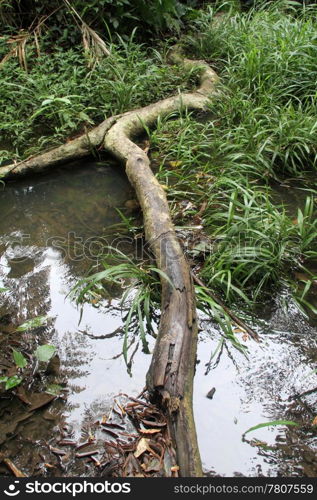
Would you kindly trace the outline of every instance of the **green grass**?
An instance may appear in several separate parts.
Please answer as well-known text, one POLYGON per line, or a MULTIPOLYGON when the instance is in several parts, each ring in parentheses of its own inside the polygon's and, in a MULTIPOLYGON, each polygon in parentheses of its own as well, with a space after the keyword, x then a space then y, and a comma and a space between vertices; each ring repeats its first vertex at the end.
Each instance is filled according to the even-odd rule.
MULTIPOLYGON (((203 256, 187 252, 193 266, 198 266, 204 282, 233 307, 251 308, 267 299, 272 299, 282 286, 289 286, 298 305, 315 313, 309 301, 309 291, 316 276, 309 269, 312 261, 317 259, 316 189, 312 186, 307 187, 307 199, 294 218, 286 207, 273 201, 273 185, 290 177, 303 187, 308 174, 316 173, 317 159, 317 56, 317 7, 305 8, 283 0, 246 12, 237 12, 233 2, 218 2, 218 7, 209 7, 194 19, 191 29, 181 40, 188 55, 209 61, 221 77, 218 94, 211 99, 208 115, 200 117, 184 112, 179 118, 175 115, 159 120, 156 129, 150 132, 151 155, 159 181, 165 186, 176 226, 196 226, 200 228, 185 234, 204 238, 208 242, 203 256), (294 273, 299 270, 306 276, 304 282, 296 281, 294 273)), ((18 159, 45 147, 60 143, 68 136, 102 120, 109 115, 147 104, 194 83, 195 75, 165 63, 166 43, 161 52, 135 43, 132 37, 129 41, 121 40, 111 45, 111 55, 91 70, 80 52, 69 50, 47 54, 26 73, 12 60, 2 68, 1 103, 2 142, 8 145, 2 153, 2 161, 12 156, 12 151, 18 159)), ((145 351, 147 347, 146 330, 151 333, 150 318, 159 304, 159 274, 151 266, 140 269, 132 261, 126 262, 122 256, 122 263, 105 263, 105 269, 78 284, 79 301, 86 300, 90 295, 103 296, 106 282, 122 283, 129 288, 123 298, 129 303, 123 349, 127 363, 128 335, 131 325, 137 324, 145 351)), ((241 349, 234 337, 229 320, 198 286, 197 295, 200 308, 217 319, 229 339, 241 349)))
MULTIPOLYGON (((131 257, 124 254, 116 248, 108 247, 108 253, 97 266, 96 272, 92 272, 87 276, 79 280, 71 292, 71 296, 75 299, 78 305, 88 302, 98 303, 101 299, 109 297, 108 290, 118 286, 122 292, 121 303, 123 323, 124 323, 122 353, 129 372, 131 373, 133 355, 129 357, 129 353, 136 337, 141 341, 143 352, 149 354, 148 336, 156 337, 156 331, 158 324, 158 317, 157 312, 160 306, 161 298, 160 289, 162 280, 167 280, 172 287, 173 285, 168 276, 150 262, 144 262, 140 265, 131 257)), ((246 356, 247 348, 236 338, 231 320, 221 306, 210 297, 202 287, 196 285, 197 306, 204 314, 211 317, 220 325, 225 339, 246 356)))
MULTIPOLYGON (((167 186, 167 193, 175 223, 179 228, 197 226, 196 235, 204 241, 204 257, 188 252, 192 265, 198 265, 203 281, 232 307, 250 311, 258 304, 273 297, 283 287, 289 287, 298 306, 303 310, 316 311, 308 299, 315 275, 309 271, 310 262, 317 258, 317 225, 315 201, 316 191, 311 187, 307 187, 307 197, 302 207, 297 207, 297 216, 290 216, 288 208, 273 201, 273 185, 290 176, 303 182, 307 173, 316 171, 317 149, 316 89, 317 68, 314 63, 317 46, 317 27, 314 21, 316 11, 288 11, 275 5, 271 8, 242 13, 229 9, 221 18, 216 16, 217 11, 210 9, 197 19, 195 31, 184 39, 184 45, 193 56, 208 59, 221 75, 221 83, 218 96, 211 98, 209 116, 200 118, 184 111, 181 117, 175 115, 159 120, 155 129, 147 132, 150 136, 152 160, 161 183, 167 186), (304 277, 304 282, 296 281, 295 274, 299 269, 304 277)), ((232 322, 218 305, 199 286, 196 290, 199 309, 216 319, 225 335, 235 347, 244 352, 244 348, 235 337, 232 322)))
POLYGON ((284 207, 272 202, 272 183, 290 177, 303 179, 307 173, 316 171, 317 149, 316 89, 317 73, 316 59, 317 43, 316 9, 285 9, 286 2, 276 2, 267 8, 239 13, 232 8, 221 13, 211 7, 198 18, 193 33, 185 36, 184 45, 193 56, 206 59, 217 69, 221 77, 218 96, 211 98, 209 119, 199 122, 193 115, 185 114, 175 122, 163 121, 151 137, 154 150, 152 154, 158 165, 158 176, 161 182, 168 185, 168 195, 178 224, 189 224, 205 202, 202 225, 211 242, 201 273, 208 285, 219 292, 231 304, 242 300, 251 306, 269 296, 298 269, 305 270, 311 260, 317 258, 315 190, 313 185, 303 208, 299 207, 296 221, 288 215, 284 207), (184 217, 179 217, 179 205, 183 199, 189 200, 193 207, 184 217))
POLYGON ((135 335, 138 334, 142 344, 142 351, 149 354, 148 340, 147 335, 157 336, 154 330, 154 324, 157 317, 156 312, 160 304, 160 278, 170 281, 168 277, 160 270, 149 263, 137 264, 134 260, 117 249, 109 247, 107 256, 102 260, 101 269, 99 264, 97 271, 80 280, 72 290, 71 294, 79 305, 89 301, 99 300, 108 296, 107 289, 115 286, 120 288, 122 292, 121 303, 124 325, 124 329, 122 353, 129 372, 131 368, 132 359, 127 357, 135 335))
POLYGON ((89 68, 81 49, 64 51, 59 49, 49 53, 43 53, 40 59, 35 58, 31 46, 26 50, 29 63, 29 73, 22 69, 14 58, 9 59, 1 68, 0 113, 1 132, 0 143, 0 163, 14 158, 18 160, 47 148, 64 142, 67 137, 80 133, 94 124, 98 124, 107 117, 131 109, 148 104, 176 91, 193 85, 194 75, 175 66, 171 67, 165 62, 165 54, 136 43, 132 35, 128 41, 119 38, 118 42, 109 45, 111 55, 101 60, 93 69, 89 68))

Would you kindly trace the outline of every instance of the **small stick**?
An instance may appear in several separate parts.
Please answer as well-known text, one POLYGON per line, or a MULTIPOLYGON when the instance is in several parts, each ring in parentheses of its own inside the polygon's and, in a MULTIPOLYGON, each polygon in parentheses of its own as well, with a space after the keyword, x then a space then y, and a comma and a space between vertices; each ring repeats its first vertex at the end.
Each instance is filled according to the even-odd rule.
POLYGON ((76 450, 79 450, 92 444, 96 441, 94 440, 89 440, 83 443, 81 443, 76 446, 76 450))
POLYGON ((19 470, 9 458, 4 458, 3 461, 11 471, 14 475, 16 477, 27 477, 26 475, 19 470))
POLYGON ((77 442, 73 440, 66 439, 62 439, 64 440, 58 441, 58 444, 61 446, 77 446, 77 442))
POLYGON ((317 391, 317 387, 314 388, 309 390, 308 390, 299 394, 294 394, 296 395, 291 396, 288 398, 289 400, 294 399, 299 399, 304 396, 306 396, 312 394, 317 391))
POLYGON ((91 450, 93 451, 89 451, 77 453, 74 455, 78 458, 80 458, 91 457, 93 455, 99 454, 99 450, 91 450))
POLYGON ((65 450, 61 450, 55 447, 51 446, 49 446, 50 451, 55 454, 59 456, 63 456, 66 455, 67 452, 65 450))
POLYGON ((107 428, 104 428, 103 426, 102 431, 106 432, 111 436, 116 439, 118 438, 118 434, 107 428))
POLYGON ((260 339, 257 333, 242 320, 238 317, 226 306, 224 304, 219 297, 218 297, 208 289, 204 283, 195 275, 193 271, 191 271, 191 274, 194 281, 195 282, 200 286, 204 288, 206 292, 214 301, 218 303, 233 321, 242 328, 249 334, 251 338, 257 342, 260 342, 260 339))

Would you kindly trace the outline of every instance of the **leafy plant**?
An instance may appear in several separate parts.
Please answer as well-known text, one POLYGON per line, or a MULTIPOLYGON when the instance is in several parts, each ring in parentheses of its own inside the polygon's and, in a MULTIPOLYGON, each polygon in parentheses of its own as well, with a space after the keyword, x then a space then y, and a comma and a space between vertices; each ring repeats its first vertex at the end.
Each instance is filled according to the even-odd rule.
MULTIPOLYGON (((5 390, 9 390, 19 385, 24 379, 28 375, 26 370, 29 364, 22 352, 14 349, 12 351, 12 358, 18 370, 18 375, 8 376, 0 376, 0 383, 5 384, 5 390)), ((37 347, 37 348, 33 354, 33 358, 37 359, 39 362, 46 363, 53 357, 56 352, 56 346, 45 344, 37 347)), ((48 316, 39 316, 26 321, 17 328, 16 331, 24 332, 43 326, 49 318, 48 316)))
POLYGON ((13 351, 13 358, 15 363, 18 368, 23 369, 27 366, 27 361, 26 359, 21 352, 14 350, 13 351))
POLYGON ((158 180, 169 187, 167 193, 175 219, 181 228, 197 218, 210 242, 199 265, 204 281, 232 305, 243 301, 249 308, 286 284, 293 290, 294 298, 302 307, 314 309, 310 301, 309 284, 299 288, 290 277, 297 270, 307 270, 310 261, 316 258, 317 244, 315 192, 310 188, 303 207, 299 207, 296 219, 290 215, 291 207, 277 203, 274 188, 289 175, 305 184, 306 170, 316 171, 316 94, 314 89, 317 73, 314 63, 317 33, 314 19, 316 8, 308 10, 298 7, 295 16, 293 10, 285 10, 285 3, 276 2, 242 13, 234 9, 233 3, 219 2, 214 6, 209 6, 193 20, 193 33, 185 36, 186 49, 199 59, 203 55, 219 71, 221 78, 217 95, 212 97, 209 117, 200 123, 191 113, 183 113, 179 119, 172 121, 160 120, 157 129, 149 135, 155 150, 151 155, 159 158, 158 180), (184 199, 193 207, 185 217, 179 207, 184 199), (199 207, 203 207, 202 215, 197 216, 199 207))
POLYGON ((8 377, 6 376, 1 376, 0 379, 0 384, 3 383, 5 384, 5 390, 9 390, 17 386, 22 382, 23 378, 16 375, 8 377))
POLYGON ((250 428, 243 433, 243 437, 248 433, 259 429, 261 428, 275 426, 298 426, 299 424, 293 421, 283 420, 274 420, 276 421, 272 421, 258 424, 257 425, 250 428))
POLYGON ((148 104, 173 92, 176 86, 182 89, 190 87, 193 80, 191 72, 184 72, 176 66, 170 67, 157 50, 151 50, 136 42, 133 34, 127 39, 120 38, 109 45, 110 56, 99 61, 98 70, 87 67, 85 57, 76 49, 62 50, 57 48, 41 55, 29 68, 28 73, 21 69, 13 58, 9 60, 1 67, 1 91, 0 104, 1 140, 5 146, 0 155, 0 163, 21 159, 62 142, 68 137, 83 131, 95 123, 100 123, 107 116, 148 104))
POLYGON ((54 355, 56 351, 56 347, 52 345, 45 344, 45 345, 38 346, 35 352, 34 351, 34 356, 41 362, 48 362, 54 355))
POLYGON ((19 331, 25 331, 40 327, 44 325, 47 321, 50 318, 47 316, 39 316, 37 317, 36 317, 26 321, 22 324, 18 326, 16 330, 19 331))
POLYGON ((243 354, 247 357, 247 347, 240 342, 236 337, 234 331, 231 319, 221 306, 210 297, 203 288, 199 286, 195 286, 196 295, 197 301, 197 305, 198 309, 202 311, 213 319, 220 326, 223 333, 226 339, 237 349, 243 354))
POLYGON ((107 295, 106 289, 110 286, 119 286, 124 291, 121 300, 121 305, 125 312, 124 320, 123 355, 128 368, 130 368, 128 359, 129 341, 130 335, 138 332, 144 352, 149 354, 147 335, 156 336, 152 326, 156 316, 155 311, 159 306, 160 300, 160 280, 167 280, 171 287, 173 285, 168 276, 159 269, 154 266, 145 263, 139 266, 128 256, 116 249, 109 247, 110 253, 106 256, 102 262, 104 269, 88 276, 79 281, 73 289, 72 294, 76 299, 77 303, 81 304, 92 299, 101 298, 107 295))

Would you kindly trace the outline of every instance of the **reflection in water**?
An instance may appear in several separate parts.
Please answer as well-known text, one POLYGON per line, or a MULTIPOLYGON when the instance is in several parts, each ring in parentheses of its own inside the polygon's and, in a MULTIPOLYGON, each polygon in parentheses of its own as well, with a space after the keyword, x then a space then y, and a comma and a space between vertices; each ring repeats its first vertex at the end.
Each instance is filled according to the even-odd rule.
MULTIPOLYGON (((96 420, 110 412, 113 396, 121 391, 134 395, 142 390, 150 357, 138 351, 134 358, 133 377, 128 376, 122 356, 117 357, 122 348, 122 333, 109 338, 96 338, 110 333, 122 326, 118 296, 97 308, 94 304, 85 304, 80 325, 79 312, 67 295, 75 282, 87 272, 94 263, 102 245, 114 243, 108 227, 121 221, 114 207, 122 207, 131 196, 130 188, 121 170, 105 165, 88 164, 34 179, 29 179, 7 186, 0 194, 0 251, 0 286, 7 286, 11 291, 3 295, 0 313, 9 315, 10 322, 16 324, 34 316, 48 314, 53 318, 48 327, 38 334, 38 342, 49 341, 57 346, 61 364, 58 372, 51 376, 50 382, 63 384, 68 391, 66 400, 57 400, 33 413, 28 412, 25 404, 16 398, 0 400, 0 443, 4 452, 26 473, 41 474, 43 463, 48 462, 47 443, 57 438, 63 428, 69 428, 73 439, 84 439, 96 420)), ((206 375, 206 366, 220 339, 217 329, 210 321, 204 321, 198 348, 198 361, 195 380, 194 403, 200 448, 205 468, 210 474, 225 475, 269 476, 282 475, 316 475, 316 436, 312 429, 275 427, 259 429, 250 435, 251 444, 242 440, 243 431, 261 422, 283 419, 311 422, 314 416, 309 413, 311 407, 317 409, 313 394, 301 401, 288 398, 316 386, 317 375, 311 373, 316 367, 316 330, 290 305, 286 312, 280 304, 289 302, 288 296, 281 296, 278 303, 263 307, 260 345, 248 340, 248 360, 229 346, 224 348, 219 362, 206 375), (216 388, 211 400, 205 396, 212 388, 216 388)), ((64 464, 63 474, 72 476, 91 473, 85 466, 71 460, 64 464)), ((45 474, 58 475, 62 470, 49 469, 45 474)), ((9 474, 3 466, 0 473, 9 474)), ((0 332, 0 344, 5 335, 0 332)))
POLYGON ((316 452, 317 448, 316 434, 311 426, 314 416, 310 410, 316 410, 316 395, 306 402, 299 412, 294 409, 293 397, 316 386, 317 376, 312 370, 316 367, 317 355, 317 339, 316 332, 296 309, 291 307, 286 310, 278 306, 271 308, 271 314, 262 321, 262 327, 260 331, 261 344, 248 340, 248 359, 229 348, 224 350, 218 365, 211 370, 207 376, 203 376, 207 363, 219 340, 216 330, 212 328, 202 334, 198 348, 199 363, 195 380, 194 405, 202 456, 205 460, 205 466, 214 474, 226 475, 267 476, 316 476, 317 470, 316 452), (243 442, 242 435, 246 430, 260 423, 275 420, 294 420, 309 427, 314 433, 313 439, 309 432, 303 432, 302 428, 268 427, 257 430, 247 436, 251 443, 243 442), (212 386, 216 389, 212 400, 205 398, 212 386))
MULTIPOLYGON (((121 353, 123 339, 119 336, 110 339, 93 340, 94 335, 108 334, 123 324, 118 299, 113 299, 112 307, 86 304, 83 309, 82 319, 79 326, 80 312, 67 295, 78 278, 82 277, 96 262, 96 256, 103 250, 100 245, 115 244, 108 228, 121 221, 115 207, 123 207, 126 200, 131 198, 131 189, 122 172, 117 168, 90 164, 76 169, 60 171, 55 174, 9 185, 1 192, 0 205, 2 216, 0 221, 1 235, 0 242, 2 253, 0 260, 1 285, 11 290, 2 297, 1 312, 10 313, 10 321, 17 324, 35 316, 48 314, 54 319, 39 339, 40 344, 48 341, 57 346, 61 364, 60 371, 51 382, 66 384, 68 392, 66 403, 59 400, 31 415, 19 399, 0 401, 0 430, 4 451, 26 472, 38 473, 39 454, 32 458, 36 440, 38 453, 47 454, 44 443, 56 435, 55 426, 61 427, 66 423, 71 426, 74 439, 79 439, 89 412, 97 419, 108 412, 111 397, 122 391, 136 394, 142 390, 149 359, 141 353, 136 353, 133 379, 128 375, 122 357, 111 359, 121 353)), ((88 471, 77 470, 78 463, 69 473, 74 475, 88 471)), ((132 251, 127 244, 125 249, 132 251)), ((5 468, 0 472, 7 473, 5 468)))

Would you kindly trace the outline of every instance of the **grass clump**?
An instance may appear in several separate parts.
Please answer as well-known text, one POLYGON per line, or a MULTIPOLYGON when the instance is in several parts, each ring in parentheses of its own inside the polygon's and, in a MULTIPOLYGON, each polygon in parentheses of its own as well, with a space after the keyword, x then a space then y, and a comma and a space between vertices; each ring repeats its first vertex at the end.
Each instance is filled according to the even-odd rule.
MULTIPOLYGON (((55 51, 44 53, 30 65, 28 72, 21 68, 16 60, 11 58, 1 68, 0 114, 1 130, 0 144, 1 148, 0 163, 14 158, 18 160, 37 153, 43 149, 63 143, 66 138, 83 132, 94 124, 99 124, 106 117, 148 104, 174 92, 177 87, 183 89, 192 85, 194 76, 189 72, 185 73, 177 67, 170 67, 165 61, 165 56, 136 42, 133 36, 127 41, 119 38, 118 42, 109 45, 110 56, 101 60, 93 69, 87 66, 87 62, 81 50, 63 50, 56 48, 55 51)), ((32 48, 27 56, 32 60, 32 48)))
MULTIPOLYGON (((151 154, 157 169, 157 178, 165 185, 175 221, 178 226, 190 226, 197 237, 209 242, 203 256, 188 254, 207 285, 218 292, 227 303, 252 306, 273 295, 285 282, 292 290, 300 306, 311 307, 307 298, 315 278, 312 263, 317 260, 316 190, 309 185, 307 175, 316 172, 317 158, 317 67, 315 63, 317 52, 317 7, 309 8, 285 1, 269 2, 245 12, 236 11, 236 1, 217 3, 194 18, 192 31, 182 39, 187 53, 210 62, 222 77, 217 95, 212 98, 208 116, 200 119, 185 111, 177 120, 175 115, 159 120, 154 131, 149 132, 152 147, 151 154), (307 197, 297 212, 285 202, 273 203, 274 185, 290 178, 307 190, 307 197), (294 276, 299 269, 305 275, 304 284, 296 283, 294 276)), ((2 162, 14 151, 18 160, 41 149, 63 142, 66 136, 79 132, 110 115, 148 104, 180 89, 190 86, 195 75, 166 64, 164 55, 135 43, 133 36, 127 41, 122 39, 110 45, 110 56, 100 61, 94 69, 89 69, 83 56, 75 50, 57 51, 45 55, 26 73, 11 61, 3 67, 0 120, 4 123, 1 141, 8 144, 2 154, 2 162)), ((159 304, 160 271, 150 266, 138 266, 121 255, 122 263, 104 262, 104 269, 81 281, 76 289, 80 303, 91 295, 102 296, 106 284, 112 282, 127 288, 122 299, 129 304, 125 320, 124 355, 128 365, 128 334, 132 326, 138 324, 143 348, 147 350, 146 330, 153 333, 150 320, 159 304)), ((203 310, 212 312, 234 343, 230 321, 198 286, 198 303, 203 310)))
POLYGON ((135 339, 135 334, 138 333, 142 344, 142 351, 149 354, 149 349, 147 335, 156 336, 154 328, 157 317, 156 311, 160 304, 160 278, 169 281, 168 277, 160 270, 146 262, 139 266, 134 260, 117 249, 109 247, 107 255, 102 259, 101 266, 97 264, 98 271, 80 280, 72 290, 71 294, 76 300, 77 304, 82 304, 88 301, 97 302, 102 298, 108 297, 108 289, 115 286, 121 289, 122 295, 120 303, 122 310, 124 324, 123 333, 123 344, 122 351, 125 362, 129 371, 131 370, 133 355, 129 360, 128 353, 135 339))
MULTIPOLYGON (((144 261, 141 266, 131 257, 114 248, 108 247, 108 254, 104 256, 100 263, 96 265, 97 271, 79 280, 71 292, 71 296, 75 299, 79 306, 87 302, 97 303, 102 299, 109 297, 109 291, 115 287, 121 289, 122 296, 120 301, 123 323, 123 339, 122 354, 130 374, 135 351, 131 349, 136 338, 140 339, 143 352, 149 354, 149 348, 148 335, 156 338, 159 317, 157 313, 160 307, 161 297, 161 281, 167 281, 172 288, 174 286, 167 275, 148 261, 144 261)), ((220 326, 223 333, 222 341, 227 340, 237 349, 245 355, 247 349, 236 337, 230 317, 216 301, 211 298, 203 287, 196 285, 197 302, 198 308, 207 315, 211 315, 220 326)))
MULTIPOLYGON (((150 135, 152 161, 157 167, 157 177, 166 188, 175 222, 179 229, 189 226, 198 239, 205 239, 204 255, 187 252, 192 265, 197 269, 207 286, 216 291, 226 303, 232 306, 250 310, 267 299, 272 299, 282 286, 289 287, 298 306, 315 311, 308 298, 315 276, 310 268, 313 261, 317 259, 316 191, 308 185, 307 174, 316 170, 317 151, 316 90, 317 70, 314 63, 317 45, 316 9, 293 9, 283 1, 246 12, 236 12, 231 1, 228 9, 210 8, 196 19, 194 33, 185 37, 184 44, 194 57, 207 59, 220 72, 221 82, 217 96, 211 99, 209 116, 200 118, 184 111, 180 117, 173 115, 158 121, 155 130, 146 132, 150 135), (297 211, 282 200, 276 203, 274 184, 283 182, 290 177, 300 180, 302 188, 307 190, 307 197, 297 211), (301 271, 301 279, 296 281, 297 270, 301 271)), ((139 330, 144 337, 143 302, 151 303, 154 288, 147 281, 151 274, 147 272, 143 278, 138 276, 139 270, 133 266, 129 270, 134 288, 130 311, 138 320, 139 330)), ((196 287, 198 307, 216 319, 225 335, 237 349, 245 350, 235 336, 232 322, 221 307, 200 287, 196 287)), ((154 309, 158 306, 158 281, 156 279, 154 309)))
POLYGON ((317 145, 316 94, 317 69, 315 64, 317 44, 316 9, 292 8, 290 3, 278 2, 243 13, 235 11, 232 7, 225 10, 211 7, 198 18, 193 34, 187 36, 184 43, 193 56, 207 59, 220 72, 221 80, 218 95, 211 100, 209 119, 199 122, 190 114, 184 115, 175 122, 162 122, 151 137, 158 155, 162 156, 158 170, 158 178, 169 187, 169 200, 176 202, 173 213, 177 216, 177 203, 184 198, 192 203, 193 209, 186 214, 184 225, 199 219, 200 207, 204 206, 200 223, 211 241, 201 272, 205 281, 231 303, 243 300, 251 306, 277 290, 282 282, 290 281, 296 269, 303 269, 310 284, 315 276, 307 268, 317 256, 315 191, 313 186, 307 187, 307 198, 298 209, 297 217, 290 216, 290 207, 273 202, 273 185, 290 177, 300 179, 304 189, 306 173, 316 171, 317 145))

